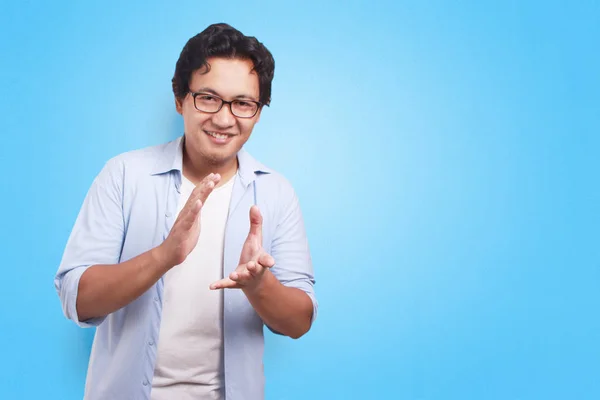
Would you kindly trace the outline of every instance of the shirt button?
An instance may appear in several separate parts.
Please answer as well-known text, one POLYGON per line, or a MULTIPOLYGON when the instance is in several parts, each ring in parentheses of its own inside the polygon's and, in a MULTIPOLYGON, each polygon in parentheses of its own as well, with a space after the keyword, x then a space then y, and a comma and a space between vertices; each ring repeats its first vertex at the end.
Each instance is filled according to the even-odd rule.
POLYGON ((153 341, 149 341, 148 343, 151 347, 152 345, 153 347, 154 343, 153 341))
POLYGON ((165 214, 166 217, 171 217, 172 215, 173 214, 169 211, 168 210, 165 214))
POLYGON ((146 380, 144 380, 143 383, 144 386, 147 386, 148 385, 148 381, 146 380))
POLYGON ((157 296, 155 296, 154 299, 154 301, 158 302, 158 300, 159 300, 157 296))

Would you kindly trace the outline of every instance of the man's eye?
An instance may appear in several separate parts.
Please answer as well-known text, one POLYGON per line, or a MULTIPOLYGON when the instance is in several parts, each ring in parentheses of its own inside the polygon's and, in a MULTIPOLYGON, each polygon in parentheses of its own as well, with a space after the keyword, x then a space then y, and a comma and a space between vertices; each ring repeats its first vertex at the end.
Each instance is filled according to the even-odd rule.
POLYGON ((217 101, 216 97, 208 95, 201 95, 203 96, 199 96, 200 100, 204 102, 210 102, 217 101))

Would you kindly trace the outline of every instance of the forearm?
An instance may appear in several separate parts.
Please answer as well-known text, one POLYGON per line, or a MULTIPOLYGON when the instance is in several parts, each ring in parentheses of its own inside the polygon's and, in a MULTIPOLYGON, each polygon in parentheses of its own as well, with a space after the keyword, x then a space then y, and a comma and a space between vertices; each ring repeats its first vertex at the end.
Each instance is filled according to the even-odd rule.
POLYGON ((88 319, 107 315, 125 306, 140 296, 159 280, 161 276, 169 270, 170 266, 160 257, 156 248, 122 263, 109 265, 94 265, 87 269, 80 278, 76 303, 77 312, 80 322, 88 319))
POLYGON ((259 285, 254 288, 243 288, 244 292, 252 305, 263 321, 267 325, 274 330, 284 335, 297 339, 306 333, 310 329, 313 310, 313 305, 309 296, 302 290, 295 288, 287 287, 280 283, 270 270, 266 270, 259 285))

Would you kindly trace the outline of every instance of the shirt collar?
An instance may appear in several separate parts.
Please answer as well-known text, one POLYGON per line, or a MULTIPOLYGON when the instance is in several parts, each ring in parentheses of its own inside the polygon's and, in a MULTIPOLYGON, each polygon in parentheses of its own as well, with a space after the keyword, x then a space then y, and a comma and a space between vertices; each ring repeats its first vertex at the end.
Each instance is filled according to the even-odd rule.
POLYGON ((173 170, 182 171, 183 145, 183 136, 181 136, 176 139, 161 146, 161 152, 160 152, 156 163, 150 174, 152 175, 157 175, 169 172, 173 170))
POLYGON ((247 186, 254 181, 259 174, 269 174, 273 172, 271 169, 265 166, 250 155, 246 150, 242 148, 237 155, 239 166, 238 174, 240 175, 241 183, 245 186, 247 186))
MULTIPOLYGON (((184 136, 181 136, 176 139, 164 145, 156 163, 150 175, 156 175, 166 173, 174 170, 182 172, 183 147, 184 141, 184 136)), ((253 182, 258 174, 268 174, 274 172, 252 157, 247 151, 242 148, 237 155, 239 166, 238 172, 242 184, 246 186, 253 182)))

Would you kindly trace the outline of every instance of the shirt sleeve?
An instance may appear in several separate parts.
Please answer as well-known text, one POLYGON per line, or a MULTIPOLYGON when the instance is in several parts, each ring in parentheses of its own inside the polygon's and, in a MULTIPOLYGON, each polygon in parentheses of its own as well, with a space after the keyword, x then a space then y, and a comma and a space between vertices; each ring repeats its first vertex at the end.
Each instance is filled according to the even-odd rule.
POLYGON ((305 292, 311 300, 313 305, 312 324, 317 317, 318 305, 314 289, 315 281, 307 236, 298 198, 294 190, 290 186, 287 191, 285 205, 282 210, 281 217, 275 231, 271 247, 271 254, 275 261, 275 265, 272 269, 273 273, 283 285, 299 289, 305 292))
POLYGON ((101 264, 115 264, 119 262, 124 236, 124 223, 122 201, 123 168, 117 159, 111 159, 104 167, 94 180, 86 196, 66 245, 62 259, 54 280, 54 285, 60 299, 64 315, 81 327, 92 327, 97 326, 104 321, 105 317, 95 318, 81 321, 77 315, 76 304, 80 279, 83 273, 91 266, 101 264))

